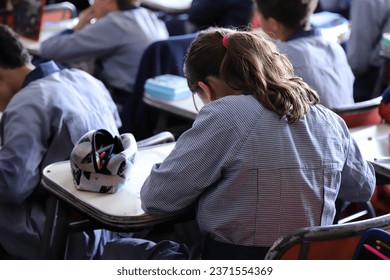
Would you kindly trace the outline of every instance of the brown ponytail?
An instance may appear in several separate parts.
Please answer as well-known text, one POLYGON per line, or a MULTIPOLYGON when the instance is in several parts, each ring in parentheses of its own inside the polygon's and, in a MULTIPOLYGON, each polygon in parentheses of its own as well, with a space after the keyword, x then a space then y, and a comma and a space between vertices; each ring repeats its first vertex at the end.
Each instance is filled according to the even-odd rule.
POLYGON ((286 56, 278 52, 274 42, 262 31, 238 31, 220 28, 210 28, 201 32, 191 45, 186 56, 184 70, 191 91, 198 91, 197 81, 205 81, 207 77, 216 77, 224 82, 233 89, 247 91, 251 91, 262 105, 281 116, 286 116, 289 123, 297 123, 311 107, 319 102, 319 95, 300 78, 295 76, 293 68, 286 56))

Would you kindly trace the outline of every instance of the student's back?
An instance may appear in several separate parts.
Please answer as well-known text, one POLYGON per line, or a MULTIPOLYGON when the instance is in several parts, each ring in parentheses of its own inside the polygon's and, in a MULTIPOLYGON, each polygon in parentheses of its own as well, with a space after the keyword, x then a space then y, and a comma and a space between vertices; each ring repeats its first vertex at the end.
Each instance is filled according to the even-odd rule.
POLYGON ((317 5, 317 0, 306 1, 298 0, 279 0, 275 1, 269 0, 257 0, 262 28, 277 39, 276 43, 282 53, 286 54, 294 66, 295 74, 299 76, 320 94, 320 103, 329 108, 341 105, 349 104, 354 102, 353 95, 353 88, 354 76, 349 65, 343 48, 336 42, 326 40, 318 29, 311 29, 309 23, 309 19, 314 10, 317 5))

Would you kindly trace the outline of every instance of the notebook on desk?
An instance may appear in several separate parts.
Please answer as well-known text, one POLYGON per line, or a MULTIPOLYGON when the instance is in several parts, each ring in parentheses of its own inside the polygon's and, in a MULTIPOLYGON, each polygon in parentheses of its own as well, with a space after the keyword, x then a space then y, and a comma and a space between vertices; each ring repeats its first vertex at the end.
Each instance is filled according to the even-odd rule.
POLYGON ((11 27, 14 31, 22 37, 36 41, 38 41, 40 33, 41 27, 43 8, 45 4, 46 0, 16 0, 18 1, 13 1, 6 8, 8 13, 7 14, 8 19, 5 23, 11 27))

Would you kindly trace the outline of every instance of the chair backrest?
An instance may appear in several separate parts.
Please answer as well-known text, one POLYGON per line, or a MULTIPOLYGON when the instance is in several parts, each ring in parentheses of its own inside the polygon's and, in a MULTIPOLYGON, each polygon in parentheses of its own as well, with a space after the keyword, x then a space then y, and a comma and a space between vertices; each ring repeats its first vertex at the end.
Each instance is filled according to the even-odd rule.
POLYGON ((42 22, 54 22, 63 20, 70 19, 77 17, 77 10, 74 4, 66 1, 64 2, 57 3, 45 5, 44 8, 42 18, 42 22))
POLYGON ((172 36, 165 40, 157 41, 153 43, 144 51, 133 90, 133 99, 130 105, 128 119, 122 121, 123 123, 121 130, 131 132, 135 135, 136 139, 143 139, 151 135, 150 128, 147 124, 151 116, 144 105, 142 100, 144 93, 144 86, 147 79, 164 74, 170 74, 183 76, 183 65, 186 52, 191 42, 195 39, 196 33, 191 33, 191 34, 172 36))
POLYGON ((344 260, 352 260, 361 236, 369 229, 376 228, 390 231, 390 213, 382 216, 377 217, 361 221, 337 225, 323 226, 307 227, 299 229, 278 239, 271 247, 264 259, 300 259, 333 260, 337 259, 344 260))
POLYGON ((358 102, 349 105, 341 106, 332 109, 335 113, 339 114, 341 118, 343 118, 349 128, 368 125, 372 125, 381 123, 383 119, 379 114, 379 105, 382 99, 382 95, 378 97, 374 98, 366 101, 358 102))

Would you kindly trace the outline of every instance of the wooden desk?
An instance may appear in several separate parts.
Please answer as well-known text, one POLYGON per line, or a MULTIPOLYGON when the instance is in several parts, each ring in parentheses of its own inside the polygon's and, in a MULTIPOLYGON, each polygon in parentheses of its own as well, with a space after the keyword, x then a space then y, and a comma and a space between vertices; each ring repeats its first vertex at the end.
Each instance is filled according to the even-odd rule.
POLYGON ((99 223, 105 228, 118 231, 132 231, 150 227, 168 221, 172 220, 176 217, 170 216, 154 216, 146 214, 141 208, 140 194, 140 190, 144 181, 150 173, 152 166, 156 163, 162 162, 174 147, 174 143, 168 143, 139 149, 137 161, 134 167, 132 176, 125 188, 114 194, 104 194, 77 190, 73 183, 69 161, 65 161, 52 164, 46 167, 43 172, 42 186, 62 201, 78 210, 99 223))
MULTIPOLYGON (((168 101, 156 98, 149 95, 146 92, 143 97, 143 101, 147 104, 158 109, 171 113, 193 120, 195 119, 198 113, 195 108, 192 97, 185 98, 180 100, 168 101)), ((194 97, 199 110, 204 106, 197 94, 194 97)))
POLYGON ((386 124, 380 124, 378 125, 369 126, 354 128, 350 129, 351 134, 358 144, 364 158, 365 158, 372 163, 375 169, 376 173, 384 176, 390 179, 390 125, 386 124))
POLYGON ((191 7, 192 1, 193 0, 141 0, 141 4, 146 7, 151 9, 168 13, 182 13, 186 11, 191 7))

